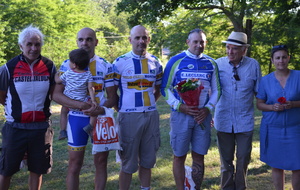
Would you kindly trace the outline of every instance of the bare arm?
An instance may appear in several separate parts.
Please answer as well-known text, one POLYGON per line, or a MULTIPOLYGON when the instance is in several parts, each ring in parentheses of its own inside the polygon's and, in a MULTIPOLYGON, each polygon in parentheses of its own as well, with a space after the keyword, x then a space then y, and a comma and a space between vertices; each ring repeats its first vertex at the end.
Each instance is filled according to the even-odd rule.
POLYGON ((161 95, 160 89, 160 85, 155 85, 155 92, 154 90, 155 101, 157 101, 161 95))
POLYGON ((107 98, 106 102, 104 104, 105 107, 111 108, 117 105, 118 103, 117 87, 115 86, 111 86, 113 87, 108 87, 106 88, 107 98))
POLYGON ((55 82, 59 84, 61 84, 63 81, 60 79, 60 75, 58 71, 55 75, 55 82))
POLYGON ((65 95, 63 93, 64 89, 64 85, 60 84, 55 84, 53 93, 52 95, 52 99, 59 104, 66 107, 76 109, 80 109, 85 110, 83 109, 88 109, 92 106, 89 104, 84 102, 73 100, 65 95))
MULTIPOLYGON (((287 101, 287 104, 290 104, 291 108, 293 108, 300 107, 300 101, 287 101)), ((287 109, 287 108, 286 107, 286 109, 287 109)))
MULTIPOLYGON (((274 103, 276 104, 268 104, 264 103, 267 101, 257 98, 256 104, 257 108, 258 109, 262 111, 283 111, 285 109, 286 105, 284 104, 274 103)), ((289 107, 288 109, 290 109, 289 107)))
POLYGON ((5 91, 0 91, 0 102, 4 107, 6 96, 7 96, 7 92, 5 91))
POLYGON ((88 82, 88 89, 91 100, 93 103, 96 103, 95 96, 95 89, 93 85, 93 82, 88 82))

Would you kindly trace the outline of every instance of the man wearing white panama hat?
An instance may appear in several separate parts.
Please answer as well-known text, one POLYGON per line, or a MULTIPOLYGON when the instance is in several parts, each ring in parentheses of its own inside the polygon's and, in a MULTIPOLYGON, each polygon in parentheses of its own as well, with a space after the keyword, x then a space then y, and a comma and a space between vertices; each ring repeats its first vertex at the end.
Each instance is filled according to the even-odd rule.
POLYGON ((219 68, 219 72, 222 90, 222 95, 216 107, 214 118, 214 122, 217 132, 218 146, 220 154, 221 164, 221 189, 226 190, 239 190, 246 189, 247 186, 246 181, 247 169, 251 157, 252 143, 252 139, 254 127, 254 108, 253 101, 258 89, 258 84, 261 77, 261 72, 259 63, 255 59, 245 56, 245 55, 249 46, 247 43, 247 35, 242 32, 232 32, 229 36, 227 40, 221 42, 226 43, 226 57, 222 57, 216 60, 219 68), (236 170, 233 164, 235 150, 236 148, 236 170))

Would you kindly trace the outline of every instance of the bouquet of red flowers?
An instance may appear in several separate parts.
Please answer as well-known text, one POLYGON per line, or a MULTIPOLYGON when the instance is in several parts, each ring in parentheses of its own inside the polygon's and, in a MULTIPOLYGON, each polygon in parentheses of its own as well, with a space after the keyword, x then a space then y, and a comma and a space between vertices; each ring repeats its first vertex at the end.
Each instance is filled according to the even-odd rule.
POLYGON ((198 106, 199 104, 199 97, 201 93, 201 91, 204 87, 202 85, 200 80, 196 79, 186 79, 186 80, 179 82, 175 87, 175 88, 182 99, 186 105, 191 106, 198 106))
POLYGON ((284 97, 280 97, 279 99, 278 97, 278 102, 281 104, 285 104, 286 102, 286 98, 284 97))
MULTIPOLYGON (((186 80, 179 82, 175 87, 179 95, 182 99, 186 105, 191 106, 199 106, 199 99, 201 92, 202 89, 204 88, 200 80, 196 79, 186 79, 186 80)), ((205 127, 203 123, 200 124, 200 125, 202 129, 203 131, 205 127)), ((195 109, 197 109, 196 107, 195 109)))

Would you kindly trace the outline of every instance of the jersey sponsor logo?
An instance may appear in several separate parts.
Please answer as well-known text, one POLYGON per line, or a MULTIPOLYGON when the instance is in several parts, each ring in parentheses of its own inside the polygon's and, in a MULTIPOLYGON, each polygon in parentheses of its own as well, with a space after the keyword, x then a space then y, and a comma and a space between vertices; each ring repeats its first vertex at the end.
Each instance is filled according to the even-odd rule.
POLYGON ((103 76, 103 72, 101 72, 97 71, 97 76, 103 76))
POLYGON ((127 70, 126 73, 126 75, 132 75, 134 73, 133 70, 127 70))
POLYGON ((145 79, 141 79, 137 80, 133 82, 128 82, 127 85, 128 89, 144 90, 153 86, 153 82, 151 81, 149 81, 145 79))
POLYGON ((18 76, 20 77, 15 77, 14 80, 14 82, 25 82, 40 81, 49 81, 49 76, 18 76))
POLYGON ((148 107, 148 110, 155 110, 157 108, 154 106, 150 106, 152 107, 148 107))
POLYGON ((182 72, 181 74, 181 78, 196 78, 209 80, 211 77, 212 76, 208 73, 204 73, 192 72, 182 72))
POLYGON ((108 68, 108 73, 109 73, 113 72, 113 68, 111 67, 108 68))
POLYGON ((128 112, 131 112, 136 111, 136 108, 132 108, 131 109, 127 109, 124 111, 128 112))
POLYGON ((103 84, 100 84, 94 83, 94 86, 95 92, 102 92, 103 88, 103 84))
MULTIPOLYGON (((121 76, 125 79, 134 79, 132 78, 140 79, 147 78, 147 77, 145 77, 149 75, 136 75, 132 76, 121 76)), ((149 78, 151 77, 148 77, 148 79, 149 78)))
POLYGON ((156 78, 156 76, 154 75, 145 75, 145 78, 156 78))
POLYGON ((194 67, 194 65, 193 64, 189 64, 187 67, 190 69, 193 69, 194 67))
POLYGON ((155 74, 155 70, 150 70, 150 74, 155 74))
POLYGON ((94 81, 104 80, 104 78, 102 77, 91 77, 93 78, 93 82, 94 81))
POLYGON ((72 115, 84 115, 83 112, 79 111, 71 110, 70 113, 72 115))

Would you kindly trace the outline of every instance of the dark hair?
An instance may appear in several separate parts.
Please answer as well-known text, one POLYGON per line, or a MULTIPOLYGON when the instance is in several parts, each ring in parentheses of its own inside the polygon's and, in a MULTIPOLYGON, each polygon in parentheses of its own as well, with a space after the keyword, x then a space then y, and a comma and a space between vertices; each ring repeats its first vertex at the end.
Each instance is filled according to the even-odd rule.
POLYGON ((69 57, 70 61, 74 63, 78 68, 78 69, 83 70, 89 65, 90 60, 89 55, 87 51, 83 49, 74 49, 76 50, 72 50, 69 54, 69 57))
POLYGON ((205 35, 204 31, 201 29, 197 28, 192 30, 188 33, 188 40, 190 36, 192 33, 203 33, 205 35))
POLYGON ((271 52, 271 58, 273 58, 274 53, 280 50, 282 50, 286 51, 289 56, 289 53, 287 45, 275 45, 277 46, 273 46, 271 52))

